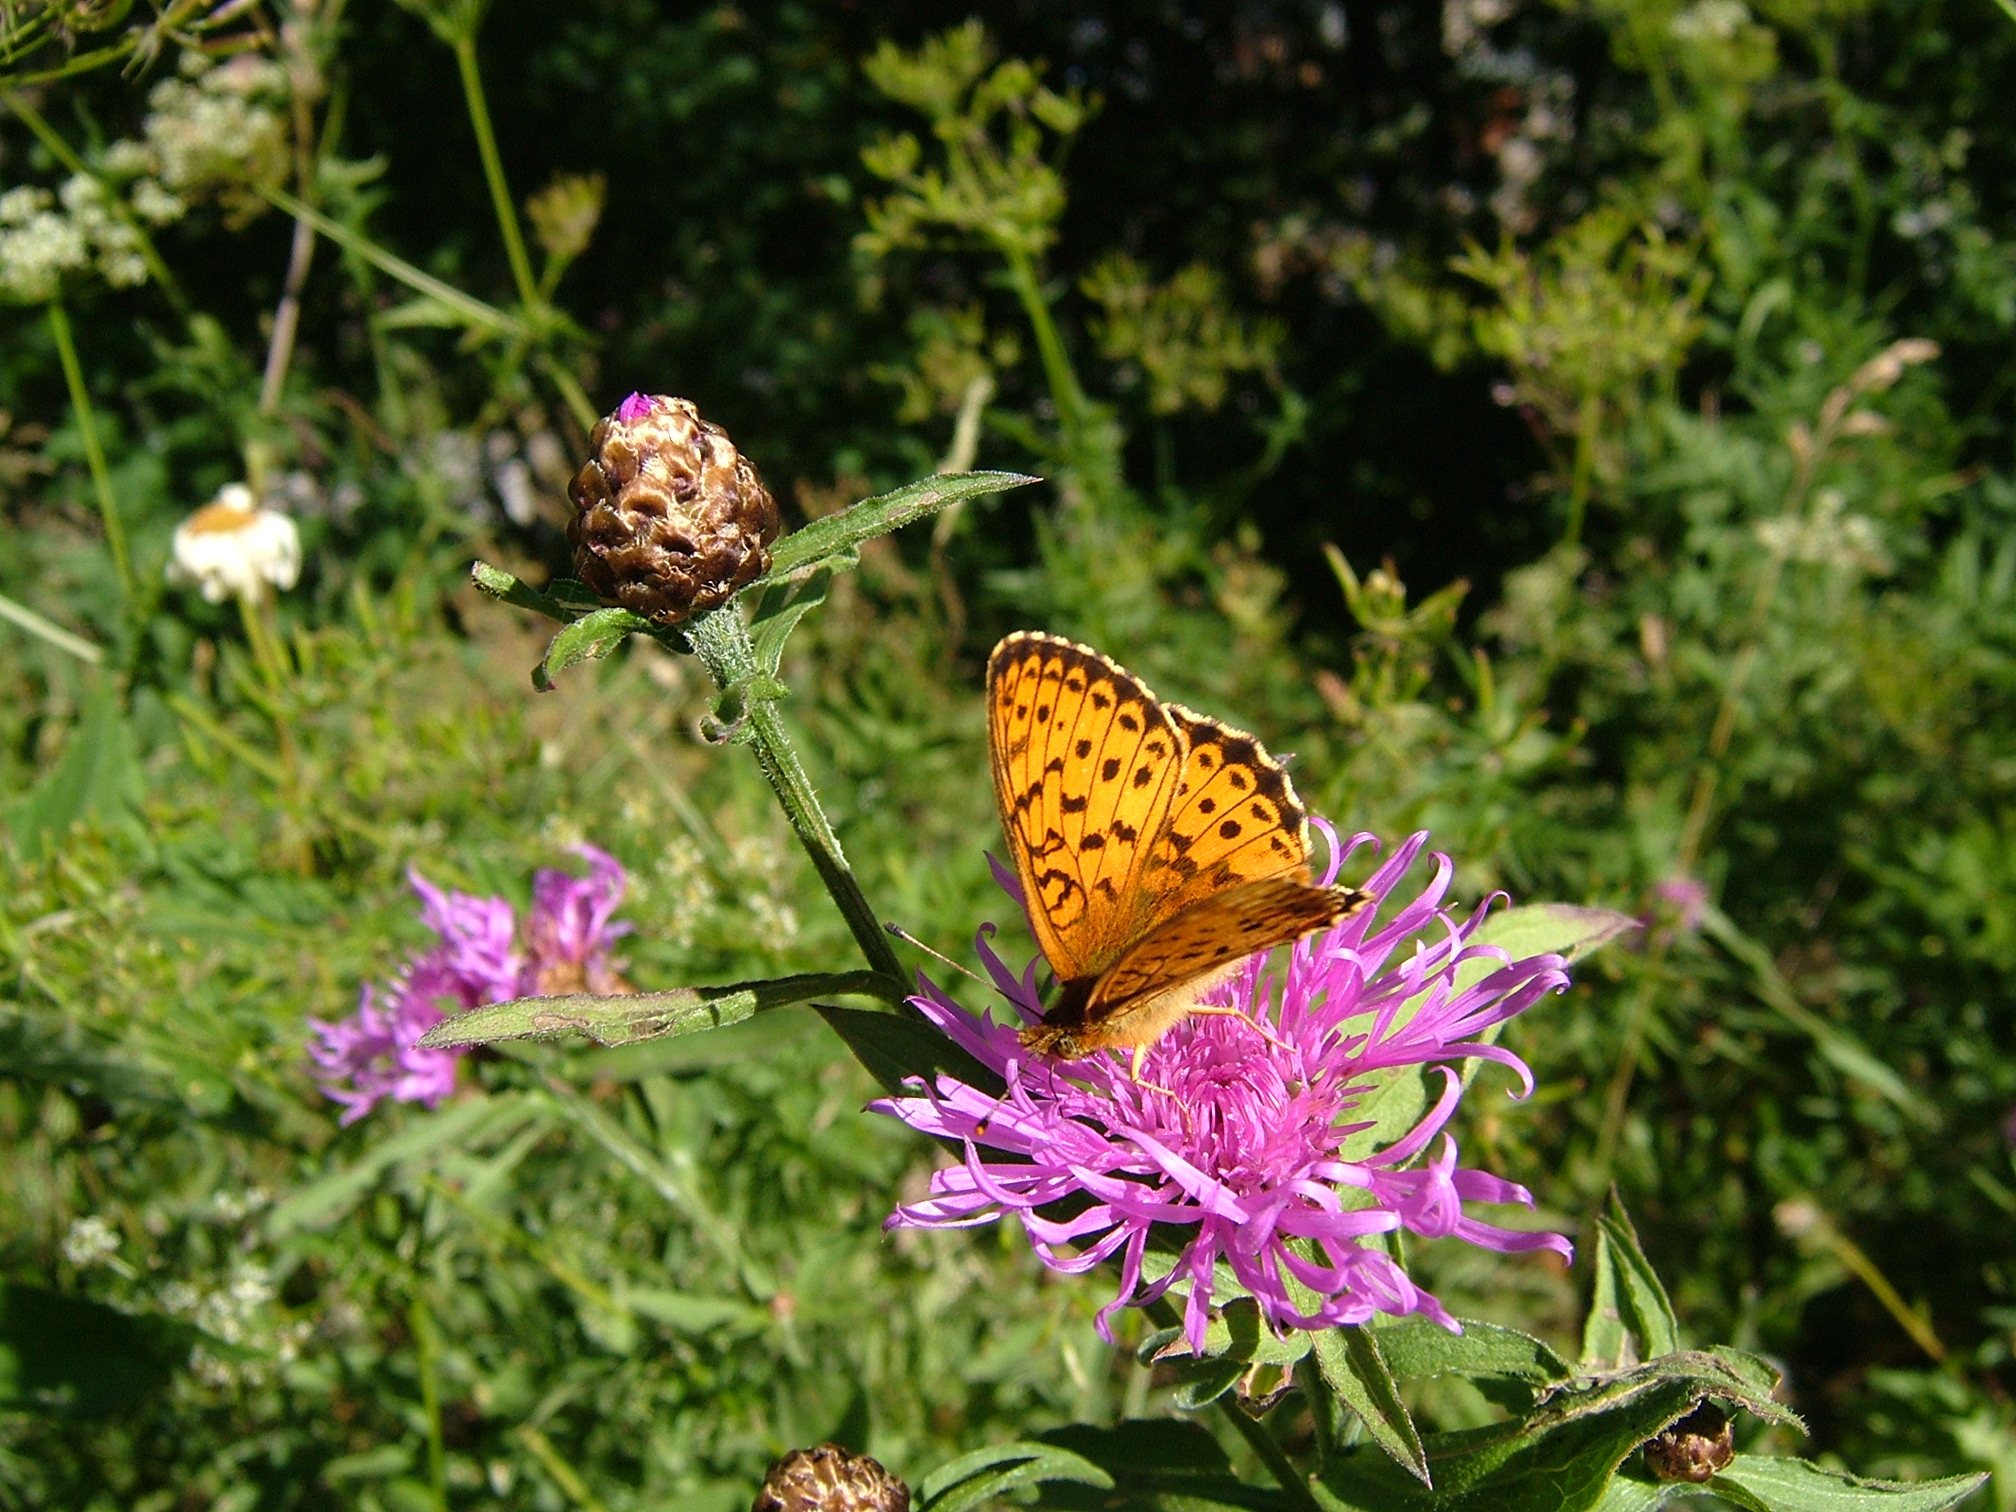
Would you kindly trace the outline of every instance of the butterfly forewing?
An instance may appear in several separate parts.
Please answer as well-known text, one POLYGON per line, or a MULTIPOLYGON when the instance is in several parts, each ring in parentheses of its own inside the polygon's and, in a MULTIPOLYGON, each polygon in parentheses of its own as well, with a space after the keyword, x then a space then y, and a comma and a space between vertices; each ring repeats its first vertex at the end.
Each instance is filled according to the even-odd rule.
POLYGON ((1171 713, 1131 675, 1091 649, 1047 635, 1017 634, 1002 640, 989 660, 988 679, 990 743, 998 807, 1039 945, 1060 979, 1082 978, 1104 969, 1154 920, 1143 913, 1154 897, 1143 884, 1150 844, 1163 831, 1182 772, 1183 738, 1171 713))
POLYGON ((1157 918, 1166 918, 1241 883, 1277 877, 1308 881, 1306 814, 1283 768, 1249 735, 1175 704, 1166 709, 1184 735, 1188 749, 1182 777, 1165 828, 1151 848, 1146 879, 1157 918))

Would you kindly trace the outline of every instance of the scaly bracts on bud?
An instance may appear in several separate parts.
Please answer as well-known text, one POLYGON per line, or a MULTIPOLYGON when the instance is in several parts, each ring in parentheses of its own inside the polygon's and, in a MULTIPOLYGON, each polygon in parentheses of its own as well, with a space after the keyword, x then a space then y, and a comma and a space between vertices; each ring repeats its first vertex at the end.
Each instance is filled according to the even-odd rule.
POLYGON ((603 599, 661 624, 675 624, 717 606, 768 569, 770 544, 781 531, 780 514, 756 471, 719 426, 701 420, 694 405, 682 398, 633 394, 593 432, 590 457, 568 489, 576 510, 567 527, 578 577, 603 599))
POLYGON ((853 1454, 837 1445, 828 1442, 809 1449, 794 1450, 772 1464, 751 1512, 908 1512, 911 1498, 907 1487, 870 1456, 853 1454))

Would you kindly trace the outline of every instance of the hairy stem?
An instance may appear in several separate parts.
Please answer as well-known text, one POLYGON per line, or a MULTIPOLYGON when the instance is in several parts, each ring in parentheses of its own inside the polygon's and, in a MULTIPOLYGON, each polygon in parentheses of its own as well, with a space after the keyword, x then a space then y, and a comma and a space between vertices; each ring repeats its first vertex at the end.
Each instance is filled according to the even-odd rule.
POLYGON ((130 602, 135 588, 125 534, 111 488, 108 471, 67 314, 59 300, 48 305, 48 319, 56 343, 82 439, 107 542, 123 597, 130 602))
POLYGON ((754 685, 765 675, 738 609, 731 604, 684 625, 684 635, 720 690, 744 699, 741 733, 754 748, 757 760, 802 844, 872 969, 901 983, 905 976, 888 937, 861 889, 815 793, 777 709, 775 698, 754 685))

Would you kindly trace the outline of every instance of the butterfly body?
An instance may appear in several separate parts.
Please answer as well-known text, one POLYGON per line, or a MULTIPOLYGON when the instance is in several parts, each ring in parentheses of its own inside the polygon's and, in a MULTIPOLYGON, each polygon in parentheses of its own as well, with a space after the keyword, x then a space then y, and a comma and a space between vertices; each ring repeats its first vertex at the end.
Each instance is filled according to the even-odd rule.
POLYGON ((1250 735, 1155 696, 1131 674, 1090 648, 1050 635, 1021 633, 1004 638, 989 658, 988 683, 990 749, 998 807, 1035 935, 1062 988, 1044 1021, 1025 1030, 1023 1041, 1036 1052, 1071 1060, 1118 1047, 1143 1052, 1252 955, 1326 926, 1363 906, 1366 896, 1352 889, 1320 886, 1309 878, 1306 815, 1284 770, 1250 735))

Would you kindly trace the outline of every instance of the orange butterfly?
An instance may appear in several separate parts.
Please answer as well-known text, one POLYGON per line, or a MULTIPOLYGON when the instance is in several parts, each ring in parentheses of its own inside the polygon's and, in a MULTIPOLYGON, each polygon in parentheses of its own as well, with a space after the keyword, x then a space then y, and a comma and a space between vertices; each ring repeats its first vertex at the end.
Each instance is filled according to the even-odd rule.
POLYGON ((1076 1060, 1109 1049, 1131 1049, 1135 1081, 1147 1049, 1180 1020, 1197 1009, 1199 995, 1230 977, 1248 957, 1341 920, 1370 901, 1362 891, 1313 884, 1309 871, 1306 815, 1283 769, 1253 737, 1178 705, 1160 702, 1136 677, 1092 649, 1051 635, 1023 632, 1003 638, 990 657, 987 675, 990 752, 998 809, 1035 936, 1062 989, 1041 1022, 1022 1031, 1023 1044, 1038 1053, 1076 1060))

